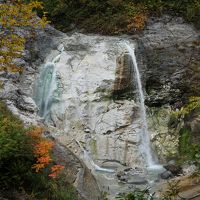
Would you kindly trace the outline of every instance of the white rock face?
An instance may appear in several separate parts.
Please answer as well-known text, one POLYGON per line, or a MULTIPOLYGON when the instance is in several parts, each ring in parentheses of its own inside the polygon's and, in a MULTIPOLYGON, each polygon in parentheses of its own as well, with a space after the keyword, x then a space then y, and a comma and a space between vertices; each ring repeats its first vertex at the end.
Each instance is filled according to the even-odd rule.
MULTIPOLYGON (((139 165, 143 160, 138 151, 138 147, 140 143, 140 135, 141 131, 140 127, 138 106, 133 101, 126 100, 114 102, 112 98, 115 78, 116 66, 117 57, 126 51, 125 47, 120 38, 97 36, 88 36, 76 33, 70 37, 64 38, 61 45, 58 47, 58 51, 52 51, 46 62, 51 62, 58 54, 63 44, 64 51, 60 53, 60 57, 55 65, 55 69, 60 87, 61 94, 58 100, 51 105, 49 114, 46 118, 48 122, 53 125, 68 138, 73 138, 80 142, 90 153, 93 159, 100 165, 106 160, 116 161, 122 164, 127 164, 131 167, 139 165)), ((37 86, 36 90, 42 89, 37 86)))
MULTIPOLYGON (((64 144, 68 146, 75 153, 84 160, 86 157, 82 156, 82 150, 85 149, 94 162, 100 167, 106 165, 106 162, 111 162, 110 166, 114 166, 114 168, 123 168, 125 164, 128 167, 138 167, 145 166, 144 159, 139 150, 141 130, 141 123, 139 113, 139 108, 133 100, 123 100, 113 101, 113 94, 116 70, 116 61, 119 56, 126 52, 126 48, 122 41, 119 37, 89 36, 76 33, 69 37, 64 38, 59 46, 57 51, 52 51, 45 63, 51 62, 58 55, 59 55, 54 67, 57 78, 57 89, 54 93, 54 98, 60 92, 59 99, 52 102, 49 106, 49 114, 45 117, 46 123, 54 126, 54 132, 58 133, 56 137, 64 144), (62 47, 64 47, 64 51, 61 52, 62 47)), ((36 83, 35 91, 42 90, 43 86, 39 84, 44 77, 40 77, 36 83)), ((41 66, 41 70, 45 68, 45 66, 41 66)), ((36 93, 36 103, 38 98, 36 93)), ((92 164, 86 160, 86 163, 92 164)))

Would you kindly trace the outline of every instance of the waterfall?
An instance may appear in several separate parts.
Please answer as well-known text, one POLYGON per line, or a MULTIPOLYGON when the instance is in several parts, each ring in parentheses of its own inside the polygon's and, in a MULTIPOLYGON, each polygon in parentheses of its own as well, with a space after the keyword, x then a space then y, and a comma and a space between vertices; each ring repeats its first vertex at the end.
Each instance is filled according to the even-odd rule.
POLYGON ((36 84, 36 94, 35 101, 39 108, 39 114, 42 118, 46 120, 49 114, 52 104, 58 100, 59 99, 55 96, 57 95, 58 96, 57 92, 56 94, 58 88, 57 77, 57 73, 56 66, 57 62, 59 62, 62 51, 63 53, 64 47, 62 47, 59 54, 53 58, 51 62, 48 62, 44 65, 44 69, 42 71, 37 83, 36 84))
POLYGON ((133 78, 136 79, 139 96, 140 104, 140 111, 142 123, 142 130, 143 130, 141 138, 141 150, 142 152, 145 156, 148 167, 151 167, 155 165, 155 163, 153 157, 153 153, 151 149, 150 137, 148 131, 147 119, 146 115, 146 111, 144 101, 144 95, 143 93, 141 79, 139 71, 135 54, 134 48, 132 48, 127 44, 125 43, 127 49, 132 59, 133 64, 135 73, 133 78))
POLYGON ((112 169, 110 169, 101 167, 94 163, 94 162, 90 156, 89 155, 87 151, 86 150, 82 151, 84 152, 84 159, 87 163, 88 161, 93 168, 94 166, 94 170, 102 172, 112 173, 116 172, 112 169))
POLYGON ((76 142, 79 146, 83 152, 84 160, 85 163, 88 167, 89 168, 92 170, 103 172, 112 173, 116 172, 114 171, 116 170, 105 168, 103 168, 94 163, 94 162, 91 157, 90 157, 88 153, 82 146, 79 141, 76 140, 76 142))

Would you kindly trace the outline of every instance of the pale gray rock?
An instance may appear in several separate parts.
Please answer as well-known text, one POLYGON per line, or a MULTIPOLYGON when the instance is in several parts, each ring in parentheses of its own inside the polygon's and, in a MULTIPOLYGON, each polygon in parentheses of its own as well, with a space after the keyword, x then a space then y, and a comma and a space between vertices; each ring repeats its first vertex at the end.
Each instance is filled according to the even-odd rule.
POLYGON ((129 184, 140 185, 144 185, 148 183, 147 178, 144 173, 142 169, 141 170, 138 174, 138 169, 140 168, 136 169, 131 168, 127 168, 122 171, 120 171, 117 173, 117 177, 120 181, 125 182, 129 184))

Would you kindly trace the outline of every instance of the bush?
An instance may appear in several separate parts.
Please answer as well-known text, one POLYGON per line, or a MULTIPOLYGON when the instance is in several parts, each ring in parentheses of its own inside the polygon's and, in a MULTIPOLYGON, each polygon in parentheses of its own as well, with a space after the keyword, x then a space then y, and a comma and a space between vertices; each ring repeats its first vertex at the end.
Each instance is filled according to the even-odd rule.
POLYGON ((181 158, 181 162, 189 161, 190 162, 198 167, 198 170, 200 170, 200 141, 191 142, 191 133, 188 129, 184 128, 182 128, 180 132, 179 149, 180 154, 181 158))
POLYGON ((18 66, 15 60, 22 57, 25 46, 26 39, 30 37, 32 36, 26 32, 26 38, 23 35, 19 29, 22 30, 25 28, 30 31, 30 29, 34 30, 35 28, 44 27, 47 23, 45 15, 38 19, 35 9, 42 9, 42 3, 37 1, 33 2, 26 3, 22 0, 13 0, 11 1, 1 1, 0 6, 0 22, 1 26, 0 37, 0 70, 16 72, 20 72, 23 70, 22 66, 18 66))
POLYGON ((75 188, 68 183, 64 175, 65 174, 62 174, 63 176, 56 179, 49 179, 48 175, 47 174, 43 172, 44 173, 36 173, 38 174, 29 173, 27 177, 27 183, 29 184, 27 188, 28 190, 29 188, 30 193, 34 194, 34 198, 35 197, 38 199, 59 200, 77 200, 78 198, 77 192, 76 192, 75 188))
POLYGON ((28 129, 24 128, 23 123, 7 109, 5 104, 0 101, 0 171, 0 193, 6 198, 13 199, 17 199, 16 196, 15 191, 19 191, 19 194, 22 188, 26 192, 30 199, 34 199, 65 200, 74 200, 78 199, 77 194, 74 188, 70 185, 68 183, 65 175, 59 176, 60 171, 64 167, 56 164, 52 159, 46 159, 50 154, 51 146, 51 142, 41 136, 42 128, 30 128, 28 129), (37 169, 38 173, 35 173, 37 169))
POLYGON ((25 134, 26 132, 21 121, 11 114, 3 103, 0 102, 0 147, 1 145, 0 152, 0 184, 1 188, 16 187, 20 187, 23 183, 27 172, 30 171, 32 163, 34 162, 34 158, 33 151, 32 147, 29 145, 30 141, 30 137, 25 134))
POLYGON ((121 200, 148 200, 146 199, 150 200, 153 200, 154 198, 153 199, 154 194, 151 194, 149 188, 141 190, 142 189, 136 188, 134 191, 127 194, 123 193, 120 193, 116 198, 116 199, 121 200))
POLYGON ((179 124, 182 120, 184 122, 181 129, 180 128, 179 136, 180 134, 179 141, 179 150, 180 158, 179 162, 181 162, 181 163, 186 161, 196 165, 200 171, 200 143, 199 139, 195 135, 199 133, 193 133, 187 125, 187 122, 191 115, 196 112, 199 113, 200 105, 200 99, 199 95, 194 97, 190 97, 186 105, 179 110, 177 111, 172 112, 172 113, 169 125, 175 127, 179 126, 179 124))
POLYGON ((64 31, 69 31, 69 24, 75 24, 80 28, 84 28, 88 32, 96 32, 106 34, 116 34, 120 32, 124 32, 130 30, 130 24, 134 21, 134 17, 141 13, 145 13, 145 7, 139 2, 135 3, 130 0, 109 0, 105 1, 101 0, 78 0, 74 1, 70 0, 55 0, 51 1, 47 0, 43 0, 46 9, 49 14, 50 19, 56 27, 56 28, 60 29, 64 31))

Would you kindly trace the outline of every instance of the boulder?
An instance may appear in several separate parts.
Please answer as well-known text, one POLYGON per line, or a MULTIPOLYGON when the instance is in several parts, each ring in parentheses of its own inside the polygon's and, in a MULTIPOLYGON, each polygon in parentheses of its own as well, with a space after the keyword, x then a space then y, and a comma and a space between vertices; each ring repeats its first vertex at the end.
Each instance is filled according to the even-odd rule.
POLYGON ((122 171, 120 171, 117 173, 117 177, 121 182, 125 182, 129 184, 139 185, 143 185, 148 183, 147 179, 144 175, 143 173, 138 173, 138 169, 128 168, 127 168, 122 171))
POLYGON ((170 164, 172 165, 165 165, 164 167, 167 171, 171 172, 173 176, 178 176, 182 174, 183 174, 183 172, 182 167, 176 165, 170 164))
POLYGON ((171 173, 173 172, 167 171, 163 172, 160 174, 160 176, 163 180, 164 179, 169 179, 174 177, 175 176, 171 173))

